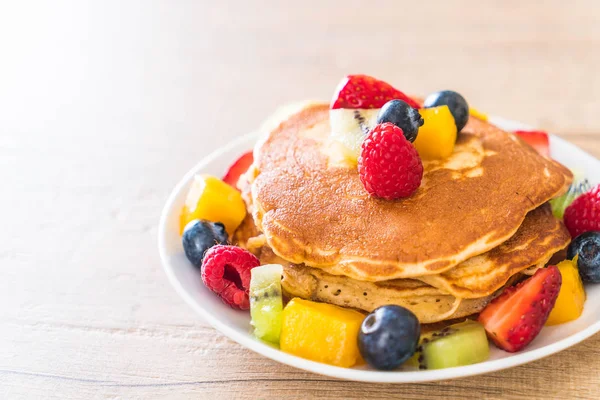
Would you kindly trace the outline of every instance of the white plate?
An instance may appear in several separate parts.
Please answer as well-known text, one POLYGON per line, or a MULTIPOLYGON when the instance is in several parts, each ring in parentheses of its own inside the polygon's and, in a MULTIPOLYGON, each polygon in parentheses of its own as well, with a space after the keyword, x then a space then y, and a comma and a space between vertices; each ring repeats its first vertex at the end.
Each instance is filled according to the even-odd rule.
MULTIPOLYGON (((357 368, 340 368, 303 359, 283 352, 254 338, 250 332, 249 313, 232 310, 202 284, 199 270, 192 266, 185 257, 179 233, 179 216, 189 184, 196 173, 209 173, 221 177, 227 168, 240 154, 252 149, 259 136, 254 133, 239 138, 227 146, 216 151, 203 160, 185 175, 172 192, 165 206, 160 220, 158 244, 163 265, 169 280, 185 301, 215 328, 233 340, 254 351, 279 362, 312 372, 342 379, 371 382, 422 382, 449 379, 486 373, 520 365, 542 358, 577 344, 600 330, 600 285, 587 285, 587 298, 583 315, 574 322, 552 327, 545 327, 540 334, 525 350, 515 354, 507 353, 493 347, 490 359, 485 362, 468 366, 428 371, 400 371, 382 372, 365 367, 357 368)), ((600 162, 577 147, 553 135, 550 140, 552 156, 570 168, 582 172, 594 184, 600 181, 600 162)), ((492 118, 491 122, 507 130, 528 129, 525 125, 499 118, 492 118)))

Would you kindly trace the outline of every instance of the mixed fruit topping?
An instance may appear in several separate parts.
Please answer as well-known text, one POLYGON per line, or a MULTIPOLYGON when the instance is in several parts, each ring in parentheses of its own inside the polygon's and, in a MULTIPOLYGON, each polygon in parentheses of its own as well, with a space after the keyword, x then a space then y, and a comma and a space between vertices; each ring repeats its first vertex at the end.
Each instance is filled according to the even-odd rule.
POLYGON ((367 192, 372 196, 389 200, 394 200, 409 197, 414 194, 421 184, 422 172, 422 160, 434 160, 447 158, 452 154, 458 133, 463 129, 469 118, 469 107, 463 96, 456 92, 447 90, 434 93, 428 96, 422 106, 416 101, 384 82, 365 75, 349 75, 343 79, 334 95, 330 108, 331 137, 343 146, 345 158, 351 163, 357 163, 361 180, 367 192), (400 135, 404 137, 405 141, 399 140, 400 135))
MULTIPOLYGON (((253 163, 252 151, 242 155, 229 169, 223 179, 207 175, 198 175, 194 177, 180 215, 180 228, 184 253, 193 266, 200 269, 202 283, 233 309, 249 310, 254 336, 296 356, 341 367, 351 367, 365 362, 377 370, 393 370, 402 366, 423 369, 450 368, 482 362, 489 358, 490 342, 506 352, 517 352, 529 345, 546 325, 556 325, 574 321, 582 315, 586 299, 585 284, 600 283, 600 185, 590 190, 587 180, 578 178, 566 194, 552 201, 553 213, 562 218, 573 239, 567 250, 567 258, 557 264, 538 269, 533 276, 505 289, 487 305, 475 320, 469 319, 424 334, 418 319, 411 311, 396 305, 385 305, 366 315, 359 311, 297 298, 286 299, 281 286, 283 267, 277 264, 261 265, 257 257, 245 249, 232 245, 234 234, 246 216, 246 207, 236 184, 253 163)), ((452 91, 441 91, 428 96, 422 106, 416 101, 384 82, 365 75, 349 75, 340 83, 330 107, 332 139, 342 144, 347 158, 356 164, 360 180, 369 195, 389 202, 411 196, 419 189, 423 175, 423 160, 439 160, 451 156, 458 136, 467 123, 470 115, 485 120, 485 115, 470 108, 462 95, 452 91)), ((549 158, 548 134, 538 131, 516 131, 516 135, 549 158)))

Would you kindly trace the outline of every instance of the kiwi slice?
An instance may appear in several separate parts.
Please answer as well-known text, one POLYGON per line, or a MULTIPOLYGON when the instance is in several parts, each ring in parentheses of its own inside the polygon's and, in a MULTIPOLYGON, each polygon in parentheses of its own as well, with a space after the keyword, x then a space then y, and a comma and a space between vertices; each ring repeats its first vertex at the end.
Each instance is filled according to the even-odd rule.
POLYGON ((556 198, 550 200, 550 202, 554 216, 559 219, 563 218, 565 210, 574 200, 582 194, 587 192, 591 190, 590 182, 586 179, 580 180, 576 177, 574 181, 570 186, 566 193, 556 198))
POLYGON ((251 270, 251 278, 249 292, 250 302, 251 324, 254 328, 254 334, 259 338, 266 341, 277 344, 279 343, 281 328, 281 317, 283 306, 281 283, 282 269, 281 265, 274 264, 264 265, 265 266, 256 267, 251 270))
POLYGON ((468 365, 486 361, 489 357, 489 345, 485 330, 482 325, 474 321, 468 320, 463 322, 451 325, 440 330, 422 335, 419 345, 415 354, 407 365, 413 365, 417 364, 419 369, 440 369, 468 365))

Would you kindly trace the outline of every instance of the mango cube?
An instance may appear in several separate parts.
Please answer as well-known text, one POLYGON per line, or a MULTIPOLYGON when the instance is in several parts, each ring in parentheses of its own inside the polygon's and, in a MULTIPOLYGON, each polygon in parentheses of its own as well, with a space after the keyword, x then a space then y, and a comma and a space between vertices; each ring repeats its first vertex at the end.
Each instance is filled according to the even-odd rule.
POLYGON ((196 175, 189 190, 180 218, 180 233, 182 233, 187 223, 195 219, 201 219, 213 222, 219 222, 224 223, 227 233, 231 236, 241 223, 246 214, 246 207, 240 193, 234 188, 216 177, 207 175, 196 175))
POLYGON ((488 121, 488 117, 487 114, 481 112, 474 108, 470 107, 469 108, 469 112, 470 116, 477 118, 483 121, 488 121))
POLYGON ((554 307, 550 313, 546 325, 556 325, 575 320, 582 314, 586 298, 586 294, 584 288, 577 266, 577 257, 573 260, 566 260, 561 262, 557 265, 562 277, 562 284, 554 307))
POLYGON ((324 303, 318 303, 297 298, 293 298, 283 310, 280 343, 281 350, 311 360, 342 367, 351 367, 362 360, 358 347, 358 335, 364 315, 356 311, 324 303))
POLYGON ((418 109, 424 120, 424 125, 419 128, 417 137, 414 144, 420 156, 424 160, 430 160, 443 159, 449 157, 453 151, 457 136, 457 130, 456 123, 447 105, 437 107, 418 109))

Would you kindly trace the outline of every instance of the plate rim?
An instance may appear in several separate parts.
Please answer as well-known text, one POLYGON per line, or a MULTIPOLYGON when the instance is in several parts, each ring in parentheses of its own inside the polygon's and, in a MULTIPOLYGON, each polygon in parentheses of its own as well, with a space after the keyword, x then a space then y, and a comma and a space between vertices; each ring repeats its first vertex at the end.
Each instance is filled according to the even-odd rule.
MULTIPOLYGON (((200 306, 181 284, 174 272, 167 255, 166 236, 167 219, 179 194, 195 174, 207 165, 233 149, 252 139, 260 139, 260 132, 252 131, 235 139, 226 145, 218 148, 202 159, 184 175, 171 191, 161 213, 158 230, 158 246, 162 267, 172 286, 188 305, 200 315, 215 329, 230 339, 254 352, 278 362, 309 372, 340 379, 374 383, 416 383, 446 380, 486 374, 526 364, 550 356, 575 345, 592 336, 600 331, 600 320, 580 331, 556 342, 524 353, 515 353, 508 357, 465 366, 437 370, 415 371, 383 371, 343 368, 309 360, 286 353, 247 334, 243 334, 211 315, 209 311, 200 306)), ((532 129, 529 125, 500 117, 490 116, 488 120, 497 125, 510 125, 519 126, 523 129, 532 129)), ((573 144, 555 135, 550 134, 551 140, 560 145, 569 144, 590 157, 596 158, 573 144)))

